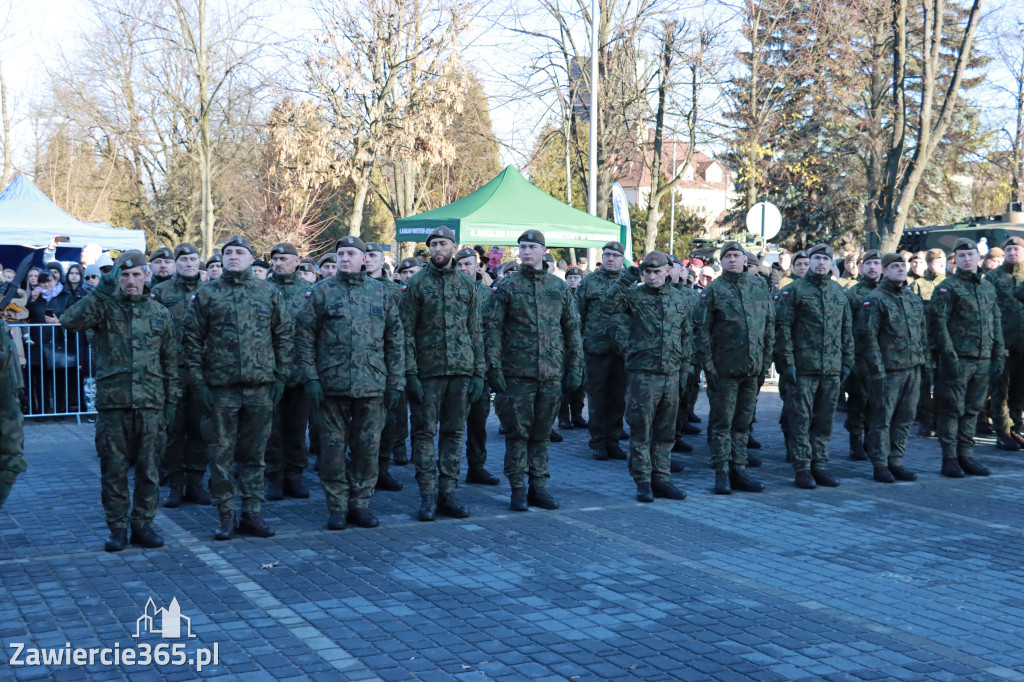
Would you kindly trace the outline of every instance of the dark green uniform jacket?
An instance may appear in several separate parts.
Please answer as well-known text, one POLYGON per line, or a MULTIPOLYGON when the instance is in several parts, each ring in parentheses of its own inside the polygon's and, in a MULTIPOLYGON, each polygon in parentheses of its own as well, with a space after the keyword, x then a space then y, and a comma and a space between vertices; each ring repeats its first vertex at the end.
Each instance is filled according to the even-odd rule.
POLYGON ((297 354, 300 370, 305 381, 320 380, 325 394, 357 398, 383 397, 385 390, 403 390, 405 385, 404 336, 397 300, 385 285, 366 276, 365 272, 347 273, 339 271, 336 275, 319 282, 309 293, 295 323, 297 354))
POLYGON ((566 284, 558 277, 530 267, 524 267, 502 279, 492 290, 485 319, 485 350, 489 368, 500 372, 507 377, 518 377, 543 381, 562 381, 566 374, 583 375, 583 360, 578 311, 566 284))
POLYGON ((928 352, 924 304, 920 297, 912 291, 908 283, 884 279, 860 305, 861 309, 857 317, 856 330, 858 349, 862 357, 864 377, 877 377, 887 372, 904 371, 925 364, 928 352))
POLYGON ((621 314, 607 314, 602 309, 602 304, 610 286, 620 278, 621 272, 609 273, 601 268, 584 277, 575 294, 575 302, 579 311, 583 349, 587 354, 604 355, 611 353, 620 353, 621 349, 616 341, 617 330, 622 327, 621 314))
POLYGON ((277 381, 287 382, 289 369, 288 360, 293 348, 293 324, 286 311, 280 291, 266 281, 253 277, 249 270, 236 273, 225 270, 222 276, 200 287, 192 296, 192 302, 185 323, 183 351, 191 382, 196 383, 204 381, 210 386, 259 385, 277 381))
POLYGON ((1016 296, 1016 292, 1024 281, 1024 262, 1015 265, 1004 261, 1003 265, 991 271, 985 275, 984 279, 992 284, 997 292, 997 300, 1000 310, 1004 344, 1009 352, 1017 354, 1024 354, 1024 305, 1016 296))
POLYGON ((826 376, 840 375, 843 367, 852 368, 854 361, 854 349, 851 314, 845 290, 828 276, 810 272, 780 291, 776 313, 776 353, 784 368, 795 364, 798 374, 826 376))
POLYGON ((629 332, 625 363, 626 372, 665 374, 677 372, 688 374, 692 371, 692 331, 691 327, 692 307, 683 294, 669 284, 655 289, 646 285, 629 286, 629 278, 621 278, 609 288, 608 294, 602 306, 605 313, 621 310, 629 316, 629 332))
POLYGON ((996 300, 997 292, 991 283, 982 279, 981 274, 957 270, 954 274, 942 280, 933 293, 931 310, 933 338, 939 354, 950 357, 955 355, 966 358, 999 360, 1005 356, 1000 310, 996 300))
POLYGON ((127 296, 118 291, 109 298, 96 290, 66 310, 60 319, 61 326, 71 331, 94 331, 91 343, 96 380, 97 409, 160 408, 167 402, 177 402, 179 395, 177 345, 173 329, 175 322, 165 308, 151 299, 149 293, 127 296))
POLYGON ((736 377, 757 376, 766 371, 771 362, 775 331, 774 314, 766 286, 753 280, 745 273, 724 272, 721 277, 712 281, 700 294, 694 318, 697 363, 704 368, 714 367, 720 377, 736 377))
POLYGON ((474 376, 483 378, 486 372, 477 286, 469 277, 453 267, 440 268, 431 261, 424 268, 410 278, 403 289, 400 304, 405 340, 405 372, 424 378, 447 376, 474 376))
POLYGON ((188 372, 184 360, 182 345, 184 322, 192 294, 202 285, 199 275, 188 279, 176 274, 168 280, 160 283, 151 289, 151 296, 166 308, 171 315, 174 321, 173 327, 177 345, 179 368, 179 379, 183 391, 189 386, 188 372))
MULTIPOLYGON (((283 275, 274 274, 266 280, 281 291, 285 309, 289 318, 293 322, 306 299, 306 293, 311 290, 313 284, 298 276, 297 271, 290 274, 283 275)), ((303 378, 300 374, 294 361, 294 352, 287 359, 289 369, 288 386, 295 386, 303 383, 303 378)))

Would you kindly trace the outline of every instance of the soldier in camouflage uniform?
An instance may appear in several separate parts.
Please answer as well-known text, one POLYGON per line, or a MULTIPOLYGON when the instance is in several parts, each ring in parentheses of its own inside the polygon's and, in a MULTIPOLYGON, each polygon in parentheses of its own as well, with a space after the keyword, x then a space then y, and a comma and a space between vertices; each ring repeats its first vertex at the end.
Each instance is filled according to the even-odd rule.
POLYGON ((328 279, 336 274, 337 270, 337 255, 334 253, 327 253, 320 257, 317 263, 317 267, 319 272, 319 276, 320 280, 328 279))
POLYGON ((747 445, 758 396, 758 387, 771 362, 774 340, 774 313, 766 284, 756 282, 744 272, 745 257, 742 245, 734 240, 723 245, 721 251, 722 276, 711 282, 701 294, 694 318, 696 357, 708 380, 710 408, 708 426, 712 468, 716 473, 714 493, 729 494, 734 489, 747 492, 761 492, 765 485, 747 476, 747 445))
POLYGON ((219 510, 220 524, 214 536, 216 540, 230 540, 236 532, 261 537, 271 537, 275 532, 263 519, 261 510, 264 494, 265 450, 270 433, 274 408, 283 394, 290 370, 288 359, 292 351, 293 325, 279 290, 264 280, 257 279, 251 275, 252 247, 246 238, 235 235, 229 238, 223 246, 224 273, 195 291, 186 319, 183 340, 183 352, 196 405, 205 416, 203 430, 208 447, 212 500, 219 510), (241 517, 236 526, 235 499, 237 490, 241 492, 241 517), (238 461, 238 483, 236 488, 233 464, 238 461))
POLYGON ((990 470, 973 460, 974 438, 978 414, 984 405, 991 376, 1002 375, 1005 356, 1001 318, 995 287, 978 272, 979 255, 976 243, 963 237, 954 243, 955 272, 935 288, 931 308, 931 328, 939 358, 935 389, 938 408, 937 430, 943 458, 941 473, 947 477, 962 478, 965 474, 985 476, 990 470))
POLYGON ((920 369, 927 355, 926 319, 922 300, 908 288, 906 263, 900 254, 890 253, 882 257, 883 278, 878 287, 871 292, 861 304, 855 327, 856 344, 866 389, 871 398, 868 402, 868 427, 865 444, 874 469, 873 480, 885 483, 916 480, 916 475, 904 467, 902 463, 911 424, 914 420, 919 393, 920 369))
MULTIPOLYGON (((861 351, 855 336, 855 365, 851 374, 844 386, 847 392, 847 415, 844 425, 849 434, 850 452, 850 460, 864 461, 868 459, 864 446, 864 435, 867 411, 867 398, 861 351)), ((855 327, 865 299, 877 286, 881 277, 881 252, 877 250, 868 250, 863 254, 859 264, 860 276, 857 283, 846 289, 852 316, 852 323, 855 327)))
POLYGON ((604 314, 602 307, 609 286, 618 280, 622 271, 625 248, 620 242, 609 242, 603 246, 600 268, 583 278, 575 297, 575 302, 578 309, 586 366, 586 392, 589 399, 589 444, 593 458, 601 461, 610 459, 625 460, 627 456, 618 443, 625 407, 624 393, 626 384, 624 359, 616 337, 622 322, 620 314, 604 314))
POLYGON ((831 279, 832 249, 824 244, 819 244, 808 250, 810 272, 780 291, 776 312, 776 357, 781 379, 790 382, 786 389, 788 399, 791 390, 794 402, 789 419, 790 441, 796 475, 795 483, 798 488, 811 489, 818 485, 833 487, 840 485, 827 471, 832 426, 840 387, 849 374, 855 358, 851 315, 845 290, 831 279))
POLYGON ((379 526, 379 520, 368 506, 377 481, 380 438, 387 410, 395 405, 405 385, 404 335, 397 301, 385 285, 365 275, 366 246, 358 237, 348 236, 337 241, 338 271, 335 277, 318 283, 310 293, 296 321, 297 356, 313 406, 322 413, 323 439, 319 473, 325 493, 329 513, 327 528, 340 531, 349 523, 368 528, 379 526), (346 466, 346 450, 351 450, 351 462, 346 466))
POLYGON ((200 427, 202 416, 197 410, 189 384, 189 378, 182 351, 182 337, 185 317, 193 294, 201 284, 199 275, 200 257, 197 247, 187 242, 178 245, 173 252, 176 274, 169 280, 152 288, 152 297, 166 308, 174 320, 173 326, 179 363, 178 377, 182 395, 179 399, 174 419, 167 431, 167 443, 163 459, 163 468, 166 472, 170 489, 164 507, 177 508, 184 501, 209 506, 211 499, 203 483, 208 461, 200 427))
POLYGON ((151 278, 149 283, 151 288, 155 286, 171 279, 175 272, 175 260, 173 256, 173 252, 167 246, 162 246, 150 253, 149 260, 149 264, 151 271, 151 278))
MULTIPOLYGON (((780 428, 783 434, 786 451, 786 460, 789 464, 793 462, 789 433, 789 420, 795 400, 794 396, 785 377, 780 375, 778 383, 779 396, 782 401, 782 407, 779 420, 780 428)), ((773 308, 776 309, 781 295, 781 291, 788 287, 796 280, 804 277, 809 269, 810 261, 806 251, 800 250, 794 253, 789 275, 781 279, 772 297, 773 308)), ((775 362, 777 369, 782 367, 782 361, 776 357, 775 362)))
POLYGON ((223 267, 223 258, 221 253, 215 253, 207 259, 205 264, 208 280, 206 281, 211 282, 218 278, 222 275, 223 267))
MULTIPOLYGON (((583 416, 583 411, 586 394, 584 385, 572 393, 563 395, 562 402, 558 417, 558 428, 564 430, 573 430, 577 428, 586 428, 590 425, 583 416)), ((567 269, 565 275, 566 283, 573 295, 574 300, 585 273, 578 267, 572 266, 567 269)))
POLYGON ((485 346, 491 387, 506 398, 496 409, 507 430, 504 474, 512 485, 511 508, 516 511, 528 511, 528 505, 555 510, 559 505, 546 489, 549 439, 563 390, 571 392, 582 384, 583 362, 578 313, 565 283, 543 270, 544 235, 536 230, 527 230, 518 238, 522 267, 493 288, 485 318, 485 346), (528 473, 529 491, 525 486, 528 473))
MULTIPOLYGON (((700 389, 700 372, 694 371, 687 376, 686 385, 682 387, 677 415, 675 440, 672 451, 679 453, 690 453, 694 448, 683 439, 683 435, 698 435, 702 432, 699 427, 694 426, 699 420, 693 412, 700 389), (694 420, 691 424, 691 414, 694 420)), ((686 269, 679 257, 672 254, 668 255, 673 266, 670 271, 671 285, 683 294, 691 305, 691 309, 695 309, 699 300, 699 293, 685 282, 686 269)), ((684 468, 681 459, 672 458, 672 473, 682 472, 684 468)))
POLYGON ((670 455, 675 436, 675 427, 681 387, 685 387, 686 377, 691 372, 691 307, 682 293, 667 284, 669 265, 668 255, 653 250, 645 256, 639 269, 633 266, 610 287, 601 309, 607 314, 622 310, 628 317, 629 333, 625 366, 628 374, 626 397, 626 420, 630 427, 630 448, 629 471, 637 486, 636 499, 642 502, 652 502, 655 497, 678 500, 685 499, 685 493, 671 484, 670 455), (644 281, 641 286, 630 286, 642 276, 644 281))
POLYGON ((18 353, 12 330, 2 318, 0 318, 0 509, 8 497, 18 474, 27 470, 27 464, 23 457, 23 415, 20 402, 20 395, 23 390, 22 372, 18 360, 18 353))
POLYGON ((128 543, 127 526, 131 524, 131 544, 148 548, 160 547, 164 543, 152 525, 159 499, 159 462, 164 452, 166 427, 171 422, 179 394, 177 345, 173 329, 174 321, 166 309, 152 300, 146 291, 146 255, 131 249, 119 255, 111 273, 105 274, 93 292, 61 314, 61 326, 70 331, 93 331, 91 343, 97 378, 97 403, 96 446, 101 462, 102 501, 110 534, 105 546, 106 551, 121 551, 128 543), (135 469, 134 505, 129 516, 130 503, 128 473, 133 464, 135 469))
POLYGON ((1005 255, 1002 265, 988 272, 984 278, 996 288, 1002 326, 1004 343, 1007 351, 1006 369, 1002 374, 993 376, 991 387, 991 411, 997 433, 997 448, 1012 451, 1020 450, 1024 439, 1020 432, 1024 407, 1024 306, 1015 294, 1024 282, 1024 238, 1012 237, 1005 241, 1002 247, 1005 255))
POLYGON ((420 521, 434 521, 435 512, 455 518, 466 518, 470 512, 456 497, 461 457, 461 444, 470 405, 483 395, 486 366, 481 336, 481 320, 475 283, 453 266, 453 256, 456 250, 456 236, 450 228, 438 226, 426 238, 431 259, 421 271, 409 279, 403 289, 400 308, 405 332, 406 388, 412 413, 413 458, 421 499, 418 515, 420 521), (438 439, 436 453, 434 445, 435 435, 438 439))
MULTIPOLYGON (((309 497, 309 492, 303 481, 303 475, 308 463, 308 454, 306 448, 306 428, 309 416, 308 400, 305 394, 304 383, 292 356, 287 358, 285 371, 287 378, 284 392, 274 411, 272 426, 265 455, 266 500, 271 501, 282 500, 285 496, 303 499, 309 497)), ((312 288, 312 284, 298 275, 299 255, 296 247, 287 241, 273 246, 270 252, 272 268, 272 275, 266 280, 281 292, 281 300, 288 318, 292 322, 305 301, 307 292, 312 288)))
MULTIPOLYGON (((933 392, 935 374, 938 362, 938 353, 929 323, 928 331, 929 357, 922 367, 921 378, 921 390, 917 412, 917 420, 919 424, 919 435, 923 437, 936 437, 936 416, 933 392)), ((940 249, 930 249, 925 256, 927 271, 910 285, 911 290, 919 295, 924 302, 926 318, 930 320, 930 314, 934 289, 946 278, 946 254, 940 249)))

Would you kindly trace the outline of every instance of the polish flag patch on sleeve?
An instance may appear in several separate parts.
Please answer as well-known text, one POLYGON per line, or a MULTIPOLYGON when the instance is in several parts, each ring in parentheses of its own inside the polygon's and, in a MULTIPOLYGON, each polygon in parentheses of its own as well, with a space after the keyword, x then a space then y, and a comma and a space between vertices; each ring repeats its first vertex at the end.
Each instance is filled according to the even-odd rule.
POLYGON ((945 288, 939 288, 938 291, 939 293, 946 294, 948 293, 948 290, 945 288))
POLYGON ((870 307, 870 301, 865 301, 863 304, 864 307, 870 307))

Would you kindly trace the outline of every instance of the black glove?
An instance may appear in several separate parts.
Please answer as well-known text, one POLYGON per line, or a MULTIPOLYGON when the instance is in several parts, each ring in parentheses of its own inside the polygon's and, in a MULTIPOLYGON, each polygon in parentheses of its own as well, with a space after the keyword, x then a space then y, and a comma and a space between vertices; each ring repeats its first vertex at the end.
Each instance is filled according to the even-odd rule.
POLYGON ((492 370, 489 372, 488 379, 490 385, 496 393, 501 393, 503 394, 507 392, 507 385, 504 377, 501 371, 497 370, 492 370))
POLYGON ((321 384, 318 380, 312 380, 306 383, 305 390, 314 410, 319 411, 325 397, 321 384))
POLYGON ((620 282, 625 282, 627 287, 641 280, 641 270, 636 266, 628 266, 620 278, 620 282))
POLYGON ((203 413, 212 413, 214 410, 214 398, 208 386, 203 382, 198 382, 193 387, 194 398, 197 405, 203 413))
POLYGON ((1000 359, 991 362, 990 367, 990 377, 1000 377, 1004 373, 1005 369, 1005 364, 1004 360, 1000 359))
POLYGON ((467 392, 467 398, 470 403, 473 403, 480 399, 484 391, 484 381, 482 377, 473 377, 470 381, 467 392))
POLYGON ((840 380, 841 378, 840 386, 845 385, 847 380, 851 374, 851 369, 845 365, 841 367, 840 380))
POLYGON ((273 406, 276 408, 282 397, 285 389, 285 381, 278 380, 272 383, 270 397, 273 406))
POLYGON ((577 390, 582 384, 582 376, 574 372, 566 374, 563 381, 563 391, 566 393, 571 393, 577 390))
POLYGON ((705 367, 704 372, 708 387, 713 390, 717 387, 718 379, 717 370, 713 364, 710 363, 705 367))
POLYGON ((415 374, 406 374, 406 392, 410 399, 421 404, 424 402, 424 393, 422 385, 415 374))
MULTIPOLYGON (((387 389, 385 393, 385 406, 388 411, 392 410, 399 402, 401 397, 401 391, 397 389, 387 389)), ((420 389, 420 394, 422 397, 422 389, 420 389)))

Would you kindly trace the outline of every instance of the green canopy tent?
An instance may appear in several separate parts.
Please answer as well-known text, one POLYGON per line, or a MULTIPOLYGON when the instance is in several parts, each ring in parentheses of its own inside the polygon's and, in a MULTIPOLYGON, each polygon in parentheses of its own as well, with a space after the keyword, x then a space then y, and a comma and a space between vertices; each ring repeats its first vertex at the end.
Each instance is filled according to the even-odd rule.
POLYGON ((423 242, 431 231, 442 224, 455 232, 460 244, 501 245, 515 244, 520 234, 527 229, 537 229, 543 233, 548 247, 600 248, 609 241, 626 241, 618 224, 595 217, 565 204, 539 189, 525 179, 517 169, 509 165, 495 178, 474 192, 448 205, 397 221, 397 241, 402 242, 423 242))

